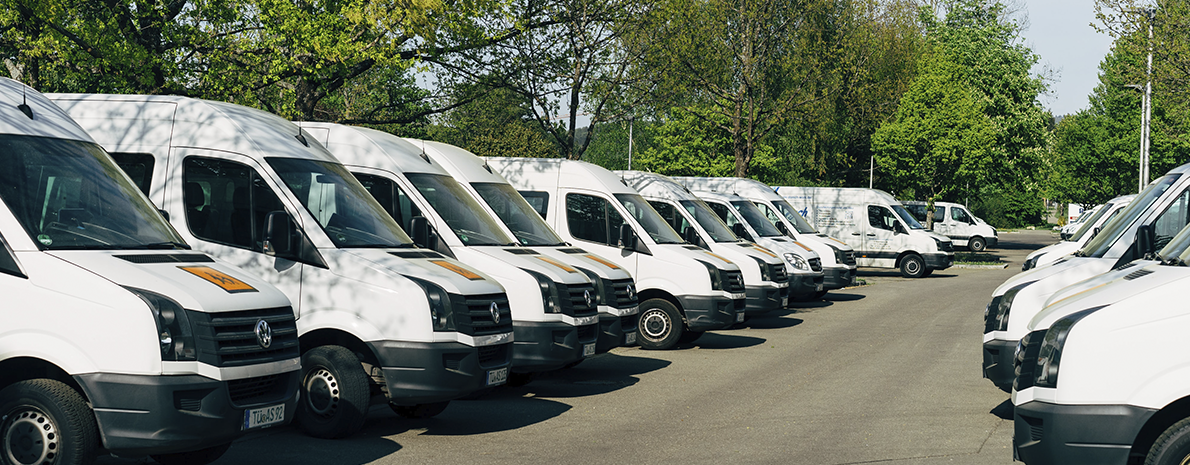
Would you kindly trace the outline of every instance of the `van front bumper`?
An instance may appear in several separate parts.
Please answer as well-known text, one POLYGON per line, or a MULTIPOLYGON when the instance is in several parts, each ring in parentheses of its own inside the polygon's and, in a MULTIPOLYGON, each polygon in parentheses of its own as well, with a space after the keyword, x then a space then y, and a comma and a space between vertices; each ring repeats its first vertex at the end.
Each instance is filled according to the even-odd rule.
POLYGON ((842 266, 838 267, 823 267, 824 276, 823 289, 830 290, 841 289, 847 287, 854 286, 857 274, 857 268, 853 268, 842 266))
POLYGON ((684 312, 688 328, 692 331, 703 331, 729 328, 737 322, 743 320, 737 315, 742 315, 746 307, 746 297, 742 292, 739 299, 734 299, 724 296, 677 296, 684 312))
POLYGON ((1015 351, 1019 341, 993 339, 983 344, 983 376, 999 388, 1007 392, 1011 391, 1015 377, 1015 368, 1014 363, 1015 351))
POLYGON ((927 253, 922 255, 927 269, 936 270, 943 270, 948 268, 953 265, 954 253, 927 253))
POLYGON ((587 344, 595 345, 599 335, 599 322, 578 327, 560 322, 514 321, 513 326, 514 337, 512 356, 512 372, 521 373, 543 372, 562 368, 571 363, 583 359, 584 349, 587 344))
POLYGON ((296 412, 298 387, 301 374, 300 369, 266 376, 225 381, 221 381, 199 375, 134 375, 107 373, 78 374, 73 378, 81 385, 93 408, 104 447, 112 454, 131 457, 189 452, 229 443, 246 433, 246 410, 284 404, 284 419, 267 427, 289 424, 296 412))
POLYGON ((596 344, 596 354, 605 353, 616 347, 633 345, 636 341, 637 328, 639 319, 639 313, 622 316, 600 312, 599 317, 599 335, 596 344))
POLYGON ((824 282, 825 281, 824 272, 814 272, 810 273, 789 274, 789 291, 790 301, 801 299, 805 299, 809 297, 814 297, 817 293, 826 289, 824 282))
POLYGON ((441 342, 435 343, 392 341, 376 341, 368 343, 380 362, 390 402, 396 405, 414 405, 446 401, 459 398, 483 388, 504 383, 505 377, 496 376, 489 378, 489 373, 497 370, 510 368, 511 364, 512 343, 505 343, 475 347, 456 342, 441 342), (489 379, 501 380, 489 385, 489 379))
POLYGON ((1014 407, 1014 458, 1032 465, 1068 464, 1093 465, 1126 464, 1133 443, 1141 429, 1157 410, 1125 405, 1065 405, 1031 401, 1014 407))
POLYGON ((746 301, 745 314, 749 316, 762 314, 784 308, 788 300, 788 287, 756 286, 745 286, 746 301))

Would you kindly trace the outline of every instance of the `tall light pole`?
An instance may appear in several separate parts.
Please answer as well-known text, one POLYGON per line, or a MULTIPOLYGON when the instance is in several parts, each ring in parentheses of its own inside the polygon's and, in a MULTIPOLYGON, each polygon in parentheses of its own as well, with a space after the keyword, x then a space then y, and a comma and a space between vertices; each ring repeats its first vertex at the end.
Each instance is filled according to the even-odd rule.
POLYGON ((1139 91, 1143 90, 1141 116, 1141 133, 1139 165, 1138 193, 1143 190, 1149 181, 1150 147, 1151 105, 1151 94, 1152 86, 1151 82, 1153 45, 1152 44, 1153 34, 1152 25, 1156 9, 1136 9, 1134 12, 1144 14, 1148 21, 1148 48, 1146 74, 1146 82, 1143 88, 1139 85, 1125 85, 1139 91))

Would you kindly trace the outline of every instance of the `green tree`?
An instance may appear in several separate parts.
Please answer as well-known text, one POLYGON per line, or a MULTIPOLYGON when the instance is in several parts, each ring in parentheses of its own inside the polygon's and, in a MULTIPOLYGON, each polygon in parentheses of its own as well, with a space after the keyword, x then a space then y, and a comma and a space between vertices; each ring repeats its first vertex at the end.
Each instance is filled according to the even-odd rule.
POLYGON ((441 125, 432 129, 429 135, 433 139, 459 146, 481 156, 530 157, 556 157, 560 152, 546 134, 541 131, 534 120, 522 95, 508 88, 498 87, 493 89, 485 84, 460 86, 455 92, 464 103, 444 114, 441 125))

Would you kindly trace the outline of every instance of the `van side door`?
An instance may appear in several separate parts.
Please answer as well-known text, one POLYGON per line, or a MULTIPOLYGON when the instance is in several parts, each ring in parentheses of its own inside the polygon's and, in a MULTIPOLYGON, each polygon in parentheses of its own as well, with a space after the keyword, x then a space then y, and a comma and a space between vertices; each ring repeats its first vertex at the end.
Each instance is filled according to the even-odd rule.
POLYGON ((576 245, 595 253, 596 255, 609 258, 635 276, 638 272, 638 254, 632 251, 619 246, 619 233, 621 225, 628 224, 612 203, 604 197, 585 193, 570 192, 565 194, 565 209, 564 216, 558 219, 555 229, 568 235, 576 240, 576 245))
POLYGON ((894 213, 886 207, 879 205, 867 205, 866 210, 867 224, 864 233, 862 249, 870 258, 896 258, 896 232, 899 221, 894 213), (891 252, 892 256, 888 257, 886 252, 891 252))

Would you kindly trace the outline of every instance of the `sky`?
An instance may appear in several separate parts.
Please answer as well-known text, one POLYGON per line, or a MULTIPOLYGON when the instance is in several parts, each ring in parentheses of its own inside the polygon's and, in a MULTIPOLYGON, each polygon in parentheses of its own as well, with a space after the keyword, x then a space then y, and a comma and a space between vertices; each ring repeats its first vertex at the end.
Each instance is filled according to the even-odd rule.
POLYGON ((1098 82, 1098 65, 1110 50, 1112 40, 1110 36, 1097 32, 1090 24, 1095 21, 1094 12, 1094 0, 1025 0, 1022 5, 1027 9, 1028 27, 1022 34, 1025 44, 1041 57, 1032 72, 1049 78, 1050 93, 1040 97, 1040 102, 1056 116, 1072 114, 1089 106, 1088 97, 1098 82))

